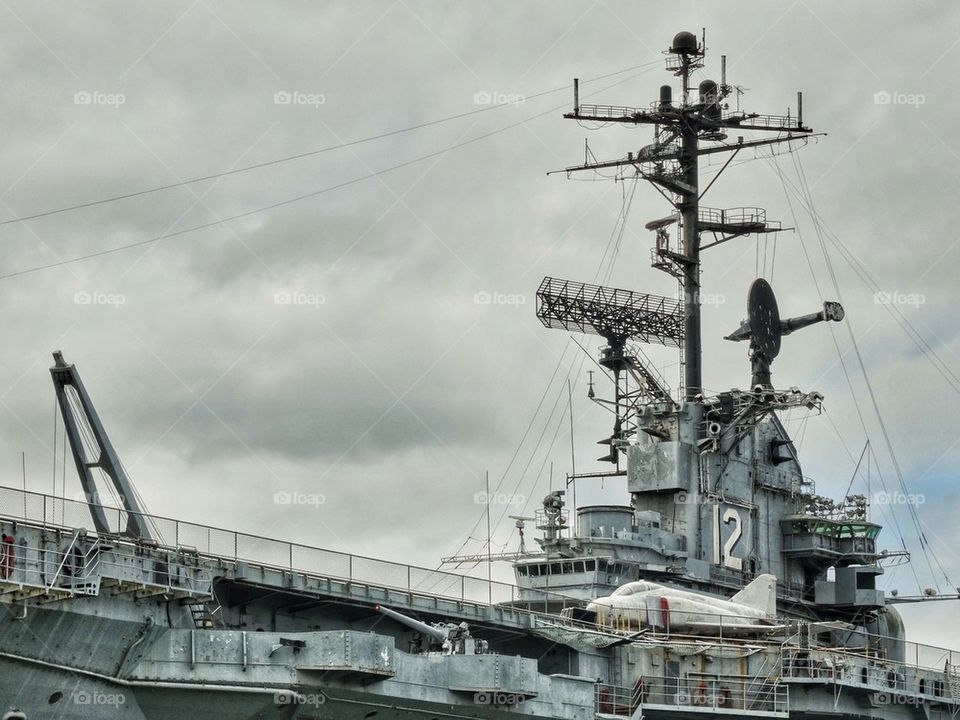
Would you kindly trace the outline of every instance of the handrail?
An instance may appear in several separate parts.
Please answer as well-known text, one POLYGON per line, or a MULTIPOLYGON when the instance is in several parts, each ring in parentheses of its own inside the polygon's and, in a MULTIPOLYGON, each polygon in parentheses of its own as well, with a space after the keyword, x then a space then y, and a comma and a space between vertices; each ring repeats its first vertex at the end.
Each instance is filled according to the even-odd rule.
MULTIPOLYGON (((417 592, 456 600, 483 603, 492 597, 495 602, 516 602, 533 594, 538 597, 523 600, 524 604, 554 603, 562 606, 579 605, 581 601, 566 595, 546 590, 523 589, 514 584, 454 573, 258 536, 247 533, 143 513, 145 517, 165 529, 172 541, 149 544, 173 552, 180 552, 186 543, 196 547, 196 552, 210 558, 248 563, 261 567, 283 571, 291 571, 373 585, 412 593, 417 592)), ((89 504, 83 501, 57 497, 48 494, 0 485, 0 518, 7 517, 65 530, 75 530, 64 518, 83 522, 89 512, 89 504)), ((137 545, 140 541, 122 534, 129 512, 121 508, 100 505, 115 532, 101 534, 90 532, 91 537, 101 537, 117 542, 137 545)))
POLYGON ((639 108, 624 106, 618 106, 591 104, 579 104, 579 115, 590 115, 598 117, 631 117, 643 111, 639 108))
POLYGON ((48 591, 53 589, 54 585, 59 578, 67 559, 75 546, 81 534, 81 530, 77 528, 74 532, 70 542, 66 549, 62 553, 62 558, 49 584, 46 585, 48 591))
POLYGON ((703 710, 734 709, 782 714, 787 714, 789 710, 789 689, 776 678, 762 677, 696 674, 689 674, 683 677, 661 676, 643 676, 631 687, 602 683, 597 684, 595 694, 597 711, 604 714, 631 715, 641 706, 665 706, 703 710))
MULTIPOLYGON (((701 643, 722 642, 726 645, 734 643, 750 646, 777 646, 783 658, 796 651, 839 659, 855 659, 882 664, 884 668, 892 670, 918 670, 942 673, 945 665, 956 668, 960 673, 960 650, 903 640, 903 660, 894 659, 870 646, 850 647, 804 643, 802 636, 814 622, 781 619, 778 625, 770 625, 769 638, 760 633, 745 634, 737 625, 738 620, 753 620, 723 613, 697 612, 698 617, 715 623, 715 633, 707 635, 693 632, 684 627, 687 611, 670 611, 666 618, 667 624, 657 624, 659 612, 655 610, 653 614, 653 627, 647 622, 650 618, 648 608, 618 609, 613 612, 600 612, 595 622, 574 621, 565 613, 555 618, 559 626, 572 629, 591 630, 617 637, 630 637, 637 642, 649 639, 659 642, 667 639, 679 642, 692 641, 701 643)), ((877 643, 897 640, 888 636, 871 634, 870 640, 877 643)), ((796 669, 804 669, 799 665, 794 667, 784 662, 785 675, 796 669)))

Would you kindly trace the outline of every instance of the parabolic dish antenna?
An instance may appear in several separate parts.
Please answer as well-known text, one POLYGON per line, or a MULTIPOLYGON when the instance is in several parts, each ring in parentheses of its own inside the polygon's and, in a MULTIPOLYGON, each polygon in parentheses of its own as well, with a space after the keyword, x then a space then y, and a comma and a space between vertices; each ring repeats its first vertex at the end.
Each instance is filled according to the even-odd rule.
POLYGON ((747 318, 735 332, 725 338, 734 341, 749 340, 753 387, 771 387, 771 376, 770 365, 780 352, 782 337, 807 326, 824 321, 841 321, 846 313, 838 302, 824 302, 823 311, 784 320, 780 318, 778 306, 774 292, 769 282, 762 278, 758 278, 752 283, 748 296, 747 318))
POLYGON ((777 301, 771 285, 764 278, 758 278, 753 282, 748 295, 748 319, 751 335, 751 347, 756 352, 762 353, 767 359, 771 361, 780 353, 782 333, 781 323, 777 301))

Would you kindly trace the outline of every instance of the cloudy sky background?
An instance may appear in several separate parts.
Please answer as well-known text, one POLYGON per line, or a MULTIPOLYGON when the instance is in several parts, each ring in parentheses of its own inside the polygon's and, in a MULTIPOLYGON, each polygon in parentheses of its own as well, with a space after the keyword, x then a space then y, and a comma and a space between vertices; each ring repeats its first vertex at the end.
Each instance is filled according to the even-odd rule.
MULTIPOLYGON (((743 88, 741 108, 784 115, 802 89, 806 123, 827 134, 798 153, 735 165, 703 201, 711 207, 759 205, 797 230, 768 245, 744 238, 708 252, 704 260, 706 385, 717 390, 749 383, 745 346, 722 341, 743 316, 746 290, 759 270, 774 282, 785 315, 815 311, 823 298, 843 300, 851 326, 816 327, 787 339, 774 369, 777 384, 823 391, 827 416, 792 420, 807 473, 823 494, 843 495, 868 435, 875 455, 870 491, 900 489, 850 336, 854 336, 909 490, 924 497, 917 510, 932 550, 952 578, 960 578, 956 541, 958 442, 954 409, 960 384, 956 278, 960 260, 951 213, 960 166, 956 124, 959 9, 950 4, 786 2, 690 3, 615 2, 301 2, 279 7, 249 2, 39 4, 1 1, 3 68, 0 216, 14 218, 322 148, 480 109, 487 97, 518 102, 426 128, 225 178, 4 226, 3 276, 217 221, 431 155, 424 161, 263 213, 86 261, 0 279, 5 341, 0 346, 0 461, 10 485, 18 485, 23 451, 29 488, 47 493, 53 484, 53 394, 47 370, 55 348, 78 366, 115 444, 152 513, 432 567, 466 541, 484 509, 474 501, 488 469, 494 486, 530 501, 494 508, 494 514, 526 512, 570 469, 565 380, 573 382, 578 469, 588 468, 611 424, 585 397, 589 359, 563 332, 543 330, 534 316, 534 291, 542 276, 596 279, 628 185, 544 174, 582 159, 584 137, 598 158, 618 157, 649 142, 649 128, 584 128, 548 110, 573 104, 569 82, 634 69, 582 85, 596 102, 645 106, 669 80, 660 54, 677 30, 706 28, 710 65, 700 76, 719 79, 719 56, 728 55, 728 81, 743 88), (820 233, 789 184, 797 184, 800 166, 822 222, 820 233), (275 504, 277 491, 322 494, 322 506, 275 504), (837 248, 835 239, 862 263, 859 278, 837 248), (892 307, 875 301, 877 289, 905 302, 892 307), (505 130, 444 154, 440 150, 500 129, 505 130), (896 312, 919 334, 919 342, 897 325, 896 312)), ((642 224, 669 211, 653 188, 639 186, 609 280, 615 286, 673 295, 672 279, 649 268, 651 237, 642 224)), ((921 585, 949 586, 924 561, 906 508, 874 507, 876 519, 898 518, 921 585)), ((912 638, 943 642, 942 622, 956 606, 944 603, 906 611, 912 638)), ((581 489, 582 499, 625 502, 621 484, 581 489)), ((899 567, 885 581, 907 595, 918 592, 911 570, 899 567)), ((673 354, 654 347, 650 355, 675 387, 677 371, 673 354)), ((495 548, 517 546, 507 519, 494 532, 495 548)), ((481 522, 464 550, 480 552, 485 531, 481 522)), ((895 550, 901 541, 890 527, 882 537, 895 550)), ((79 488, 68 467, 67 495, 79 488)), ((594 354, 599 342, 578 338, 594 354)))

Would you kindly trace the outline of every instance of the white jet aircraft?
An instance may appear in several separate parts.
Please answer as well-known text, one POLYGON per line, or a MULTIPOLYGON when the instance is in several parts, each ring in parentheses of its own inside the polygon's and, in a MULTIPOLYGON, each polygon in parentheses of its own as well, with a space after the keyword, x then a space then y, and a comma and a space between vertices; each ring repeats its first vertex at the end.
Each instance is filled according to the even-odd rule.
POLYGON ((763 573, 728 600, 709 595, 667 586, 647 581, 637 581, 621 586, 608 596, 597 598, 587 605, 586 610, 595 612, 598 626, 626 630, 642 630, 647 629, 698 634, 754 634, 774 631, 779 628, 776 615, 776 576, 763 573))

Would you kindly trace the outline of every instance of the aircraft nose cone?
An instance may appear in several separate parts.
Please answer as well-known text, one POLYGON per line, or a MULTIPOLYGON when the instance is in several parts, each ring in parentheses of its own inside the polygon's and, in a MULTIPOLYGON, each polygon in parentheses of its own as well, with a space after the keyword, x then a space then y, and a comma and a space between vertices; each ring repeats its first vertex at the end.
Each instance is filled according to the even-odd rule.
POLYGON ((597 598, 588 604, 586 609, 595 612, 599 610, 609 610, 614 608, 615 604, 611 598, 597 598))

